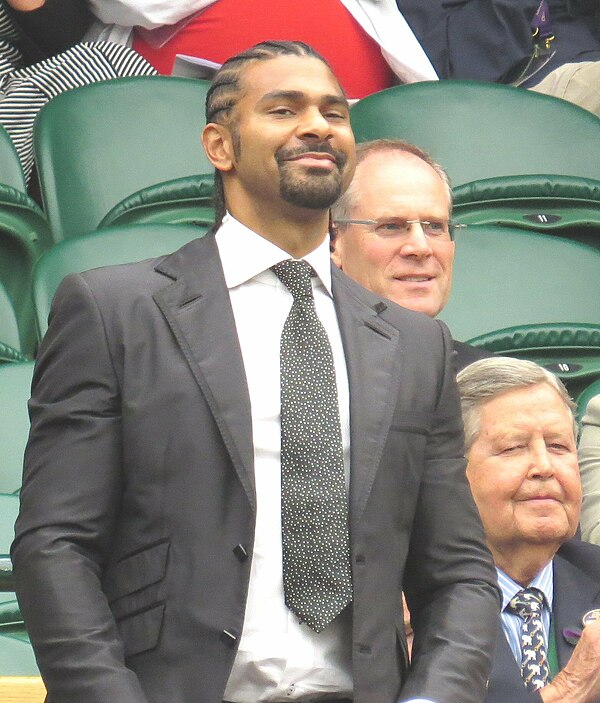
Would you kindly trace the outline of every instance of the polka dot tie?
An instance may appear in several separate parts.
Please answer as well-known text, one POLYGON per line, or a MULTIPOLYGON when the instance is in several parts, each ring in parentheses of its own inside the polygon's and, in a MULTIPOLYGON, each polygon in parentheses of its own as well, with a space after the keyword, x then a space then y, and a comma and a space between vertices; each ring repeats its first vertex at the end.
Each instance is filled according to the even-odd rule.
POLYGON ((544 601, 544 594, 538 588, 527 588, 518 592, 508 604, 507 609, 516 614, 522 619, 521 632, 521 672, 526 688, 531 691, 535 691, 543 687, 548 683, 550 675, 543 625, 541 614, 544 601))
POLYGON ((274 272, 292 293, 293 303, 283 328, 280 349, 281 397, 281 457, 283 577, 286 606, 313 630, 320 632, 340 613, 352 599, 348 521, 348 504, 345 487, 342 444, 336 382, 331 348, 327 334, 316 313, 311 284, 312 269, 306 261, 287 260, 273 267, 274 272))

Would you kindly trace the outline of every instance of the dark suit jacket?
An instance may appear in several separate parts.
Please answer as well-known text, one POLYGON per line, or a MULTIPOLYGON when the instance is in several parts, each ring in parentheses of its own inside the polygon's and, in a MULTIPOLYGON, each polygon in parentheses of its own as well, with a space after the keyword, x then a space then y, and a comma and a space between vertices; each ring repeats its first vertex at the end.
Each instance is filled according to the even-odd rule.
MULTIPOLYGON (((52 703, 220 703, 242 630, 253 545, 255 502, 250 403, 234 321, 214 236, 192 242, 168 258, 97 270, 68 277, 57 292, 50 327, 40 351, 30 404, 32 431, 26 454, 21 508, 12 552, 18 597, 52 703)), ((347 360, 351 403, 351 460, 350 509, 353 574, 353 671, 356 703, 388 703, 417 694, 447 703, 477 703, 483 696, 498 607, 495 571, 484 543, 482 529, 465 479, 459 402, 450 360, 451 339, 443 324, 400 308, 361 288, 333 267, 333 293, 347 360), (404 583, 417 634, 413 668, 408 676, 399 594, 404 583)))
POLYGON ((457 372, 474 362, 484 358, 488 358, 495 355, 487 350, 454 340, 453 344, 454 350, 454 365, 457 372))
MULTIPOLYGON (((472 79, 509 83, 517 77, 531 56, 533 45, 530 23, 539 5, 539 0, 426 0, 397 0, 398 7, 416 35, 441 78, 472 79)), ((552 47, 555 53, 550 62, 523 85, 536 85, 550 72, 566 62, 600 59, 600 4, 592 0, 548 0, 555 37, 552 47)))
MULTIPOLYGON (((552 616, 552 626, 555 630, 559 663, 561 670, 566 665, 575 647, 563 637, 563 629, 582 628, 582 617, 588 610, 600 608, 600 547, 574 539, 565 544, 556 555, 554 562, 554 600, 552 616)), ((530 693, 524 687, 518 665, 502 629, 500 625, 498 633, 498 641, 487 696, 484 703, 541 703, 542 699, 539 693, 530 693)))

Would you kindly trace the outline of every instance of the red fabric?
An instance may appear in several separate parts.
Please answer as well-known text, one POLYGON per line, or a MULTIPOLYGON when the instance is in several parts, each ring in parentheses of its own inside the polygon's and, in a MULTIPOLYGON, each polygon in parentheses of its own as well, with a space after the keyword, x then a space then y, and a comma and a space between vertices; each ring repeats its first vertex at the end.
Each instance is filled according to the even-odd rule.
POLYGON ((383 58, 377 43, 369 37, 342 4, 335 0, 218 0, 202 12, 160 49, 154 49, 138 35, 134 37, 134 49, 147 59, 161 74, 170 74, 177 53, 191 55, 221 63, 231 56, 257 43, 268 39, 304 41, 312 46, 328 60, 341 84, 350 98, 359 98, 393 85, 393 73, 383 58))

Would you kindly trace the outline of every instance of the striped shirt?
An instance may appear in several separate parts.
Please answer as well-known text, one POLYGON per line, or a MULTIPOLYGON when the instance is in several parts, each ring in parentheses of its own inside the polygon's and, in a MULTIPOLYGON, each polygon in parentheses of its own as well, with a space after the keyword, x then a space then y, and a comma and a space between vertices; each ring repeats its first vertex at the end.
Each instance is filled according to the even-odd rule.
POLYGON ((65 91, 99 81, 128 76, 151 75, 157 73, 140 55, 125 47, 109 42, 80 43, 62 53, 27 67, 18 49, 18 34, 5 8, 0 3, 0 123, 8 132, 17 150, 26 178, 29 179, 33 165, 33 123, 38 112, 50 99, 65 91))
MULTIPOLYGON (((520 665, 521 659, 521 652, 520 635, 522 619, 517 615, 508 611, 507 607, 510 601, 523 587, 514 581, 501 570, 497 569, 499 586, 502 593, 502 610, 501 614, 503 629, 516 660, 520 665)), ((536 576, 528 586, 538 588, 544 595, 545 599, 542 611, 542 619, 544 630, 546 648, 548 648, 553 600, 553 563, 549 562, 536 576)))

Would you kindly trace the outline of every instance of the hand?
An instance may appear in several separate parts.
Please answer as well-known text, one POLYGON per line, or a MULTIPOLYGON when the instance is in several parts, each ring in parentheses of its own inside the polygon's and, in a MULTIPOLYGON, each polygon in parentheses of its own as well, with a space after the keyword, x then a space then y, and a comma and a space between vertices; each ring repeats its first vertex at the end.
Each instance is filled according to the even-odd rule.
POLYGON ((600 699, 600 621, 595 621, 585 627, 568 663, 556 676, 550 684, 539 691, 544 703, 598 703, 600 699))
POLYGON ((46 4, 46 0, 6 0, 9 6, 14 9, 18 11, 32 11, 40 8, 46 4))

